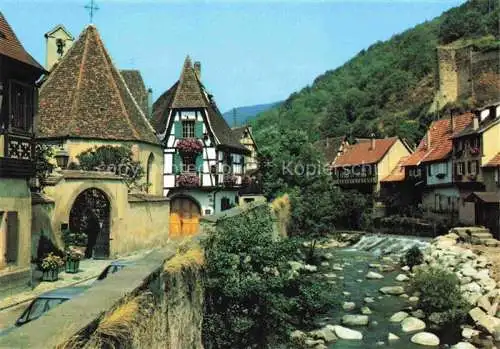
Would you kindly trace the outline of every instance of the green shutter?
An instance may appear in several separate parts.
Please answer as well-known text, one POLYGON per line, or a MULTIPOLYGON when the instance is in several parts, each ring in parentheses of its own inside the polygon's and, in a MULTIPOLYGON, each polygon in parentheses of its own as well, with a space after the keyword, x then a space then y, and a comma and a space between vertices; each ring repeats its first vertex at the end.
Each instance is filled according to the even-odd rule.
POLYGON ((182 138, 182 122, 178 121, 175 121, 174 123, 174 127, 175 137, 178 139, 182 138))
POLYGON ((197 172, 202 173, 203 171, 203 153, 199 153, 201 154, 198 154, 195 160, 195 161, 197 172))
POLYGON ((201 121, 196 121, 195 124, 195 128, 194 130, 196 139, 197 138, 202 138, 203 136, 203 122, 201 121))
POLYGON ((181 171, 181 158, 179 153, 177 152, 175 152, 173 158, 173 170, 174 174, 179 174, 181 171))

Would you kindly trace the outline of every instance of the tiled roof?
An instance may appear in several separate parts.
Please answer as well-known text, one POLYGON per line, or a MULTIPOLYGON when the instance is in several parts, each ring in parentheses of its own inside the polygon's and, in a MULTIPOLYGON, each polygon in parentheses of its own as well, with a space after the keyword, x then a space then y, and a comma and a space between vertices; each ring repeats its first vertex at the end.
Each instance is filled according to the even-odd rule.
MULTIPOLYGON (((487 119, 479 123, 478 128, 474 129, 472 122, 460 132, 456 132, 453 136, 453 138, 458 138, 464 136, 475 134, 479 134, 485 131, 491 127, 495 125, 500 123, 500 117, 491 118, 489 115, 487 119)), ((491 107, 500 105, 500 102, 497 102, 490 104, 481 108, 476 109, 476 112, 479 113, 484 110, 491 107)))
POLYGON ((248 149, 242 145, 227 123, 222 116, 215 102, 206 91, 204 87, 196 75, 189 56, 185 60, 180 79, 168 90, 160 96, 153 105, 152 122, 156 130, 157 134, 163 134, 166 130, 170 109, 177 109, 202 108, 206 110, 208 116, 208 120, 216 137, 219 141, 219 145, 226 146, 247 153, 248 149))
POLYGON ((113 64, 111 59, 105 48, 97 30, 93 25, 88 25, 79 37, 42 85, 39 98, 39 123, 37 136, 41 138, 59 138, 68 137, 127 141, 140 141, 154 144, 158 144, 158 140, 152 127, 128 88, 122 76, 113 64))
POLYGON ((374 149, 371 149, 371 141, 363 141, 353 145, 349 145, 344 151, 343 153, 338 156, 334 163, 334 167, 338 167, 350 165, 367 164, 371 164, 378 163, 384 156, 391 147, 395 144, 398 139, 397 137, 390 137, 392 138, 378 139, 374 139, 375 145, 374 149))
POLYGON ((320 140, 314 143, 313 145, 318 151, 322 153, 324 157, 328 164, 333 163, 337 157, 342 143, 346 140, 346 136, 341 136, 337 137, 332 137, 320 140))
POLYGON ((423 162, 427 162, 441 160, 448 157, 452 150, 452 136, 462 131, 465 127, 471 123, 474 114, 470 113, 466 113, 454 117, 454 134, 451 133, 451 127, 450 118, 446 118, 438 120, 432 122, 428 129, 426 134, 419 144, 415 152, 408 157, 401 166, 416 166, 423 162), (428 134, 430 134, 430 147, 427 146, 428 134))
POLYGON ((487 163, 482 167, 500 167, 500 152, 499 152, 487 163))
POLYGON ((148 115, 148 92, 141 74, 139 70, 119 70, 132 95, 145 115, 148 115))
POLYGON ((405 178, 405 169, 403 165, 405 162, 411 155, 410 156, 406 156, 400 159, 397 165, 388 176, 381 180, 381 182, 396 182, 403 181, 405 178))
POLYGON ((45 71, 41 65, 25 50, 21 43, 18 39, 11 27, 8 23, 1 11, 0 13, 0 55, 3 55, 18 61, 22 62, 42 71, 45 71))
POLYGON ((242 126, 238 127, 233 127, 232 130, 234 135, 239 139, 243 138, 244 134, 244 133, 248 128, 248 126, 242 126))

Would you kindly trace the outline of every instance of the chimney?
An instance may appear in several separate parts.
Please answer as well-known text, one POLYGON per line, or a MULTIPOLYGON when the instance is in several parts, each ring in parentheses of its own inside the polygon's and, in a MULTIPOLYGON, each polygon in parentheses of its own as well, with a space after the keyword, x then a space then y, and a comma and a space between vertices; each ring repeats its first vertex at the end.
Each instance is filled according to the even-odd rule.
POLYGON ((371 135, 370 146, 370 150, 374 150, 375 148, 375 135, 373 132, 371 135))
POLYGON ((479 128, 479 119, 478 115, 474 115, 472 122, 473 122, 473 130, 478 130, 479 128))
POLYGON ((431 129, 430 127, 426 134, 426 137, 427 149, 430 149, 431 145, 431 129))
POLYGON ((201 63, 200 61, 196 61, 194 64, 194 68, 196 75, 199 81, 200 79, 201 81, 201 63))
POLYGON ((148 113, 147 117, 150 118, 152 117, 152 107, 153 101, 152 96, 153 92, 152 88, 148 88, 147 93, 147 113, 148 113))

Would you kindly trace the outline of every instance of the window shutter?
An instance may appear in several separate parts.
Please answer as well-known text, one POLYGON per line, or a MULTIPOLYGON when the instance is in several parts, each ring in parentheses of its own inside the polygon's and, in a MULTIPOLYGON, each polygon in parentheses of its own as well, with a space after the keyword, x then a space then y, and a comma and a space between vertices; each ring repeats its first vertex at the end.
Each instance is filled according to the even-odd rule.
POLYGON ((202 173, 203 171, 203 153, 201 153, 197 155, 195 161, 196 169, 198 173, 202 173))
POLYGON ((18 254, 18 213, 10 210, 7 214, 7 250, 6 257, 7 263, 13 263, 17 262, 18 254))
POLYGON ((202 138, 203 136, 203 122, 201 121, 197 121, 196 120, 194 129, 195 137, 196 138, 202 138))
POLYGON ((178 121, 175 121, 174 124, 174 132, 175 138, 179 139, 182 138, 182 122, 178 121))
POLYGON ((179 174, 181 171, 181 158, 179 153, 177 151, 173 156, 173 164, 174 174, 179 174))

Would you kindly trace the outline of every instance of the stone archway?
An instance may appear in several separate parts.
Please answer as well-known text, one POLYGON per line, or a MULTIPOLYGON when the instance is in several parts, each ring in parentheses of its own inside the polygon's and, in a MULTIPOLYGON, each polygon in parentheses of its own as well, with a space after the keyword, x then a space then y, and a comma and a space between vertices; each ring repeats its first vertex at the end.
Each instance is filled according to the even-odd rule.
POLYGON ((110 254, 110 202, 107 196, 102 190, 95 188, 90 188, 81 192, 76 198, 71 209, 69 219, 69 229, 73 232, 85 232, 88 237, 88 241, 85 255, 87 258, 104 259, 108 258, 110 254))
POLYGON ((198 203, 193 199, 191 197, 182 195, 183 196, 176 196, 170 200, 170 223, 169 236, 172 238, 190 236, 197 234, 199 231, 199 218, 201 215, 201 209, 198 203))

